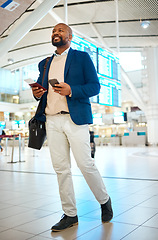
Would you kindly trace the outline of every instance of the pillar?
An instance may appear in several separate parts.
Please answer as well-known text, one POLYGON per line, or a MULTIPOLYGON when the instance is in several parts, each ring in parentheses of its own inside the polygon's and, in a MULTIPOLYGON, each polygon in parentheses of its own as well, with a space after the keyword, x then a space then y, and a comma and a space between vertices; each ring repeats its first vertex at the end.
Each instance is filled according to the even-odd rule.
POLYGON ((155 146, 158 145, 158 47, 156 48, 148 48, 146 51, 147 70, 148 82, 148 100, 145 112, 146 117, 147 121, 147 128, 148 144, 151 145, 155 146))

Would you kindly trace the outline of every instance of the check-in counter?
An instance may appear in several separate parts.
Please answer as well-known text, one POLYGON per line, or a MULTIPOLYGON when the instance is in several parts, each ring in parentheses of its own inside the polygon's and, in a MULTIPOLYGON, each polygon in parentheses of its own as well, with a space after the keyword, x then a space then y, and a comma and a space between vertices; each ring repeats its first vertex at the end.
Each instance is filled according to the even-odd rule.
POLYGON ((114 146, 118 146, 121 145, 122 140, 121 142, 121 136, 119 136, 115 134, 111 134, 110 143, 110 145, 114 146))
POLYGON ((94 139, 96 146, 100 146, 109 145, 110 141, 110 137, 99 137, 97 134, 96 136, 95 134, 94 139))
POLYGON ((147 138, 146 140, 146 132, 142 132, 132 131, 134 132, 124 133, 124 136, 122 136, 122 145, 125 146, 137 146, 141 145, 145 146, 147 138))

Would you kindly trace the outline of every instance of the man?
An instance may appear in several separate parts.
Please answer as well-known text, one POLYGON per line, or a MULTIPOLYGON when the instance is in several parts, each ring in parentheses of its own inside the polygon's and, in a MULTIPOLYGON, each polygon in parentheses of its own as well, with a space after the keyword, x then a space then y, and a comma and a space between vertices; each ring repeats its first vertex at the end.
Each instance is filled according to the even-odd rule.
MULTIPOLYGON (((112 219, 113 215, 110 198, 107 192, 101 177, 91 157, 91 153, 89 131, 88 124, 92 124, 92 115, 89 97, 99 94, 100 86, 94 66, 88 54, 87 53, 71 49, 70 46, 72 38, 72 30, 68 25, 61 23, 55 26, 52 33, 52 43, 57 49, 47 64, 43 85, 47 89, 46 93, 43 89, 36 88, 31 88, 36 99, 41 99, 42 103, 41 111, 35 117, 40 120, 44 120, 43 113, 46 113, 46 125, 48 145, 50 150, 52 163, 57 176, 62 207, 64 214, 61 220, 50 229, 53 231, 60 231, 62 230, 78 224, 78 221, 76 205, 72 180, 70 156, 70 146, 77 164, 94 195, 101 206, 102 222, 108 222, 112 219), (47 82, 51 79, 56 79, 60 82, 53 87, 47 82)), ((37 82, 42 85, 42 79, 46 58, 39 63, 39 68, 40 74, 37 82)))

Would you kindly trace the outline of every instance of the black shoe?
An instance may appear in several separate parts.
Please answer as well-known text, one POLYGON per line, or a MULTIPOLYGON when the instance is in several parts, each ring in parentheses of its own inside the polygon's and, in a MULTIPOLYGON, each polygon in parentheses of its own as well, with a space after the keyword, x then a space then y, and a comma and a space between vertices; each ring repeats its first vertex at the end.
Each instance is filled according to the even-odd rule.
POLYGON ((63 230, 67 228, 69 228, 75 225, 78 225, 78 219, 77 215, 74 217, 70 217, 64 214, 63 215, 61 219, 58 223, 53 226, 52 226, 51 230, 54 232, 57 232, 63 230))
POLYGON ((102 220, 102 222, 109 222, 113 217, 113 212, 111 204, 111 200, 109 196, 109 200, 104 204, 101 204, 101 208, 102 216, 101 214, 102 220))

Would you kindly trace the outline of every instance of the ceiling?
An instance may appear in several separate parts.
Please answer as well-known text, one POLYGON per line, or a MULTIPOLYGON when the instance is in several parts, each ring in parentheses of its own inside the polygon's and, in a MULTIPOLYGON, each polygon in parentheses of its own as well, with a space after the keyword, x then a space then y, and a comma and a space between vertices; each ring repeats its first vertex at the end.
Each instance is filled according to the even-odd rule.
MULTIPOLYGON (((96 42, 113 50, 119 49, 121 51, 140 51, 145 47, 154 47, 158 46, 158 0, 118 0, 118 26, 116 23, 116 1, 110 0, 102 1, 104 0, 67 0, 67 9, 68 23, 73 30, 75 34, 78 33, 86 38, 96 42), (150 21, 150 25, 148 29, 143 29, 140 22, 144 20, 150 21)), ((0 60, 0 67, 8 69, 14 69, 30 63, 37 62, 46 56, 51 55, 53 51, 50 39, 52 28, 59 22, 50 14, 55 13, 63 22, 65 18, 65 13, 64 0, 60 0, 50 13, 46 14, 25 36, 12 47, 7 52, 0 60), (9 64, 8 59, 13 59, 13 63, 9 64)), ((36 1, 30 0, 24 1, 16 0, 14 1, 20 4, 13 12, 8 11, 4 8, 0 7, 0 19, 1 23, 5 22, 2 26, 0 40, 0 48, 1 46, 1 42, 5 41, 9 35, 13 34, 15 30, 22 26, 23 22, 26 24, 26 22, 34 11, 34 10, 38 8, 42 1, 38 0, 36 1), (6 24, 6 19, 8 19, 6 24)), ((7 1, 5 0, 1 0, 0 5, 7 1)))

